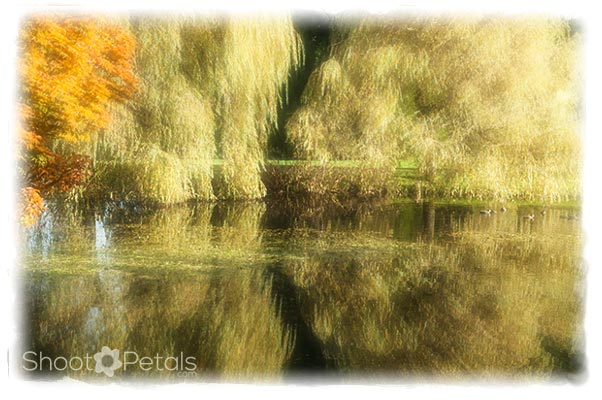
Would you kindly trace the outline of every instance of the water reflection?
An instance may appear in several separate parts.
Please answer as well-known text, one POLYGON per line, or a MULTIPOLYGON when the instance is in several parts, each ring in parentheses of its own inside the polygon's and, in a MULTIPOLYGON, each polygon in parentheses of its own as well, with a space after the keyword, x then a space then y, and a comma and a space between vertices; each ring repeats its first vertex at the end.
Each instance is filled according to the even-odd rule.
MULTIPOLYGON (((143 355, 194 357, 196 379, 272 379, 298 373, 318 373, 403 378, 428 375, 447 377, 488 376, 545 376, 577 373, 581 368, 581 252, 579 220, 562 218, 576 211, 553 207, 531 221, 522 217, 534 211, 532 207, 514 207, 503 213, 482 215, 476 207, 427 203, 367 204, 363 205, 251 203, 200 204, 155 210, 134 209, 125 205, 108 205, 102 212, 57 210, 45 217, 44 223, 28 235, 22 259, 24 266, 24 349, 55 356, 93 354, 105 345, 143 355)), ((116 371, 117 376, 183 378, 169 370, 145 371, 134 366, 116 371)), ((94 372, 68 371, 56 374, 100 378, 94 372)))
MULTIPOLYGON (((195 371, 207 378, 217 374, 232 378, 273 376, 279 373, 288 358, 293 340, 290 334, 280 322, 278 309, 271 300, 269 282, 266 282, 260 271, 248 270, 224 273, 219 275, 170 272, 135 274, 114 271, 110 273, 104 271, 83 276, 53 274, 49 275, 36 274, 31 276, 28 283, 28 292, 32 295, 28 303, 29 318, 26 347, 51 357, 75 355, 94 354, 103 346, 136 352, 140 356, 175 356, 182 354, 195 359, 195 371)), ((135 366, 121 372, 121 376, 148 376, 146 372, 135 366)), ((152 371, 152 375, 163 375, 168 378, 178 378, 170 371, 152 371)))
POLYGON ((328 255, 314 254, 289 264, 286 269, 304 299, 302 313, 321 342, 328 357, 334 360, 338 368, 350 372, 419 374, 432 373, 450 375, 489 375, 494 376, 571 370, 577 361, 556 357, 556 354, 576 354, 575 335, 579 322, 579 302, 574 290, 579 284, 579 274, 575 269, 575 243, 559 241, 553 244, 536 239, 526 241, 520 238, 510 237, 490 240, 472 232, 456 238, 461 245, 445 246, 424 245, 381 248, 377 258, 373 254, 361 255, 343 250, 328 255))

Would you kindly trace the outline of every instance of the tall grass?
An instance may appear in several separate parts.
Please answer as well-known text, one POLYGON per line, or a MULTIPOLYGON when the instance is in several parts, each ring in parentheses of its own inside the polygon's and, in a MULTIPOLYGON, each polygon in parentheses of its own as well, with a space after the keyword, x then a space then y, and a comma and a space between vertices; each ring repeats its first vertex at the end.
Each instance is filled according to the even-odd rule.
POLYGON ((431 192, 452 196, 508 199, 515 198, 533 198, 556 200, 578 197, 580 189, 580 141, 578 121, 579 86, 579 38, 564 20, 534 17, 509 19, 500 17, 462 18, 415 17, 401 20, 365 16, 353 21, 343 20, 336 26, 331 45, 331 56, 312 75, 303 96, 302 106, 288 122, 287 133, 298 157, 317 159, 365 159, 381 166, 391 165, 396 159, 415 158, 431 192))

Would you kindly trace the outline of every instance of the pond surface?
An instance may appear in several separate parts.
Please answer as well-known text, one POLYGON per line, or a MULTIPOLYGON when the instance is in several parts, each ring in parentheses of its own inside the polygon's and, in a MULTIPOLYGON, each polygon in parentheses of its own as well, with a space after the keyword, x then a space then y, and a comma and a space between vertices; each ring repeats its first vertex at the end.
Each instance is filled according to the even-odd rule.
POLYGON ((148 211, 129 204, 112 204, 95 211, 56 210, 45 215, 38 227, 24 235, 22 250, 23 351, 29 351, 23 366, 30 378, 64 377, 105 380, 127 378, 222 380, 274 380, 301 377, 323 377, 345 381, 357 379, 396 380, 443 378, 570 377, 582 371, 582 290, 584 275, 581 258, 581 229, 577 209, 548 207, 544 216, 538 207, 510 205, 508 211, 487 215, 478 206, 402 202, 366 205, 306 205, 273 201, 254 203, 200 204, 148 211), (78 363, 100 351, 103 346, 119 350, 120 367, 103 359, 101 365, 115 367, 113 379, 95 371, 95 360, 91 358, 89 368, 78 363), (533 212, 534 220, 523 218, 533 212))

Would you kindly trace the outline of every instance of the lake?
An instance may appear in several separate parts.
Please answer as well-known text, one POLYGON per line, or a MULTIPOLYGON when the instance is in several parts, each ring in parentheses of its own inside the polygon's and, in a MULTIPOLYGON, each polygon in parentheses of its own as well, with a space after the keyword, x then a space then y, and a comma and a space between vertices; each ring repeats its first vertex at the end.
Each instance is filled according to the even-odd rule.
POLYGON ((23 235, 20 254, 22 303, 23 366, 29 379, 71 378, 93 380, 125 379, 268 381, 295 379, 402 381, 429 379, 571 379, 583 372, 583 290, 582 235, 578 208, 547 206, 545 215, 540 214, 541 207, 510 204, 507 211, 482 215, 483 205, 400 201, 369 204, 327 204, 270 200, 261 202, 182 205, 156 210, 115 202, 95 210, 54 209, 44 215, 38 226, 23 235), (102 367, 113 368, 114 378, 95 370, 95 355, 104 346, 119 350, 117 365, 103 357, 102 367), (534 212, 533 221, 524 217, 534 212))

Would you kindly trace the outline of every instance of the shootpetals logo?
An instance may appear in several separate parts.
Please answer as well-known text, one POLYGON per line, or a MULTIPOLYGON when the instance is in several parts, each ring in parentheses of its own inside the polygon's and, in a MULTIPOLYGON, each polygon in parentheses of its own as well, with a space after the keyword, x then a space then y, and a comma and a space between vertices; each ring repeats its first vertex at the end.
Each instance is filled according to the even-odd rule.
POLYGON ((96 373, 103 373, 109 377, 113 377, 114 371, 118 369, 123 365, 119 358, 119 350, 115 349, 111 350, 108 346, 103 346, 101 351, 95 354, 93 358, 96 361, 95 370, 96 373))
POLYGON ((87 353, 83 356, 62 357, 64 356, 50 357, 41 352, 29 351, 23 353, 22 360, 22 367, 24 371, 33 372, 80 371, 101 374, 111 378, 115 375, 115 371, 120 370, 124 372, 143 372, 152 373, 156 371, 164 373, 172 373, 178 376, 195 376, 197 366, 195 357, 185 357, 182 352, 177 356, 162 356, 158 354, 152 356, 141 356, 135 351, 125 351, 121 353, 119 349, 112 349, 108 346, 102 346, 101 350, 91 356, 87 353))

